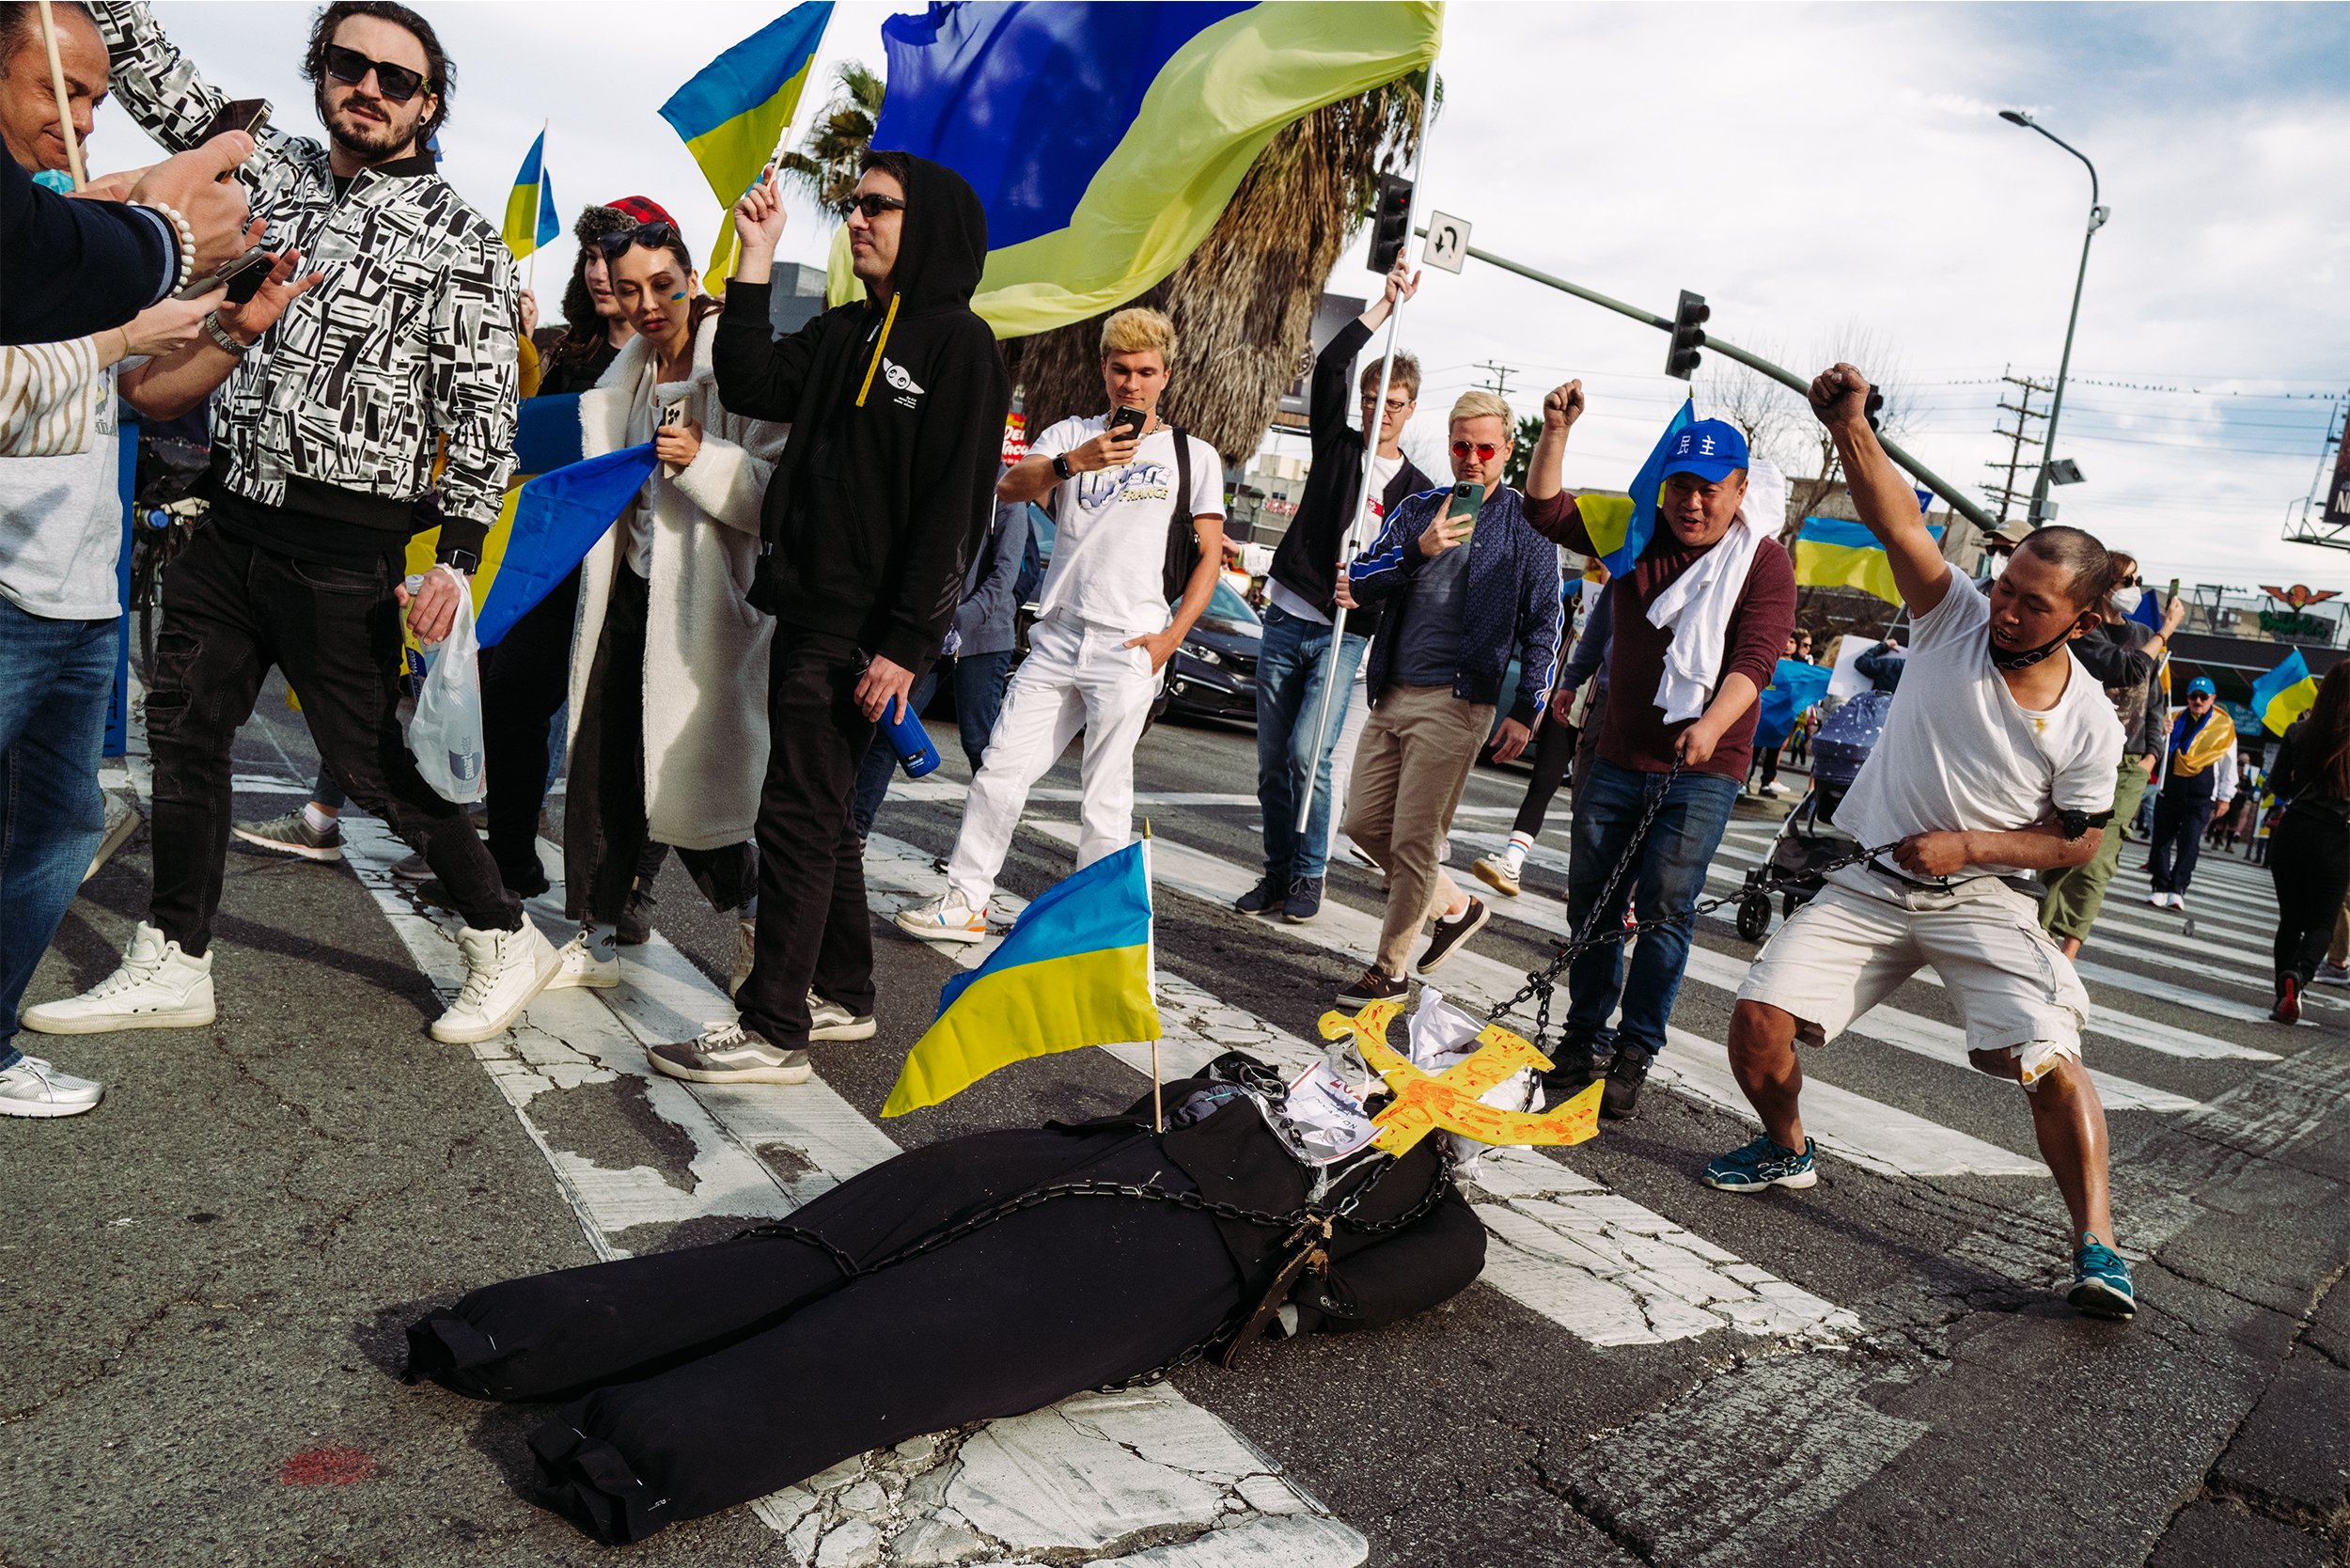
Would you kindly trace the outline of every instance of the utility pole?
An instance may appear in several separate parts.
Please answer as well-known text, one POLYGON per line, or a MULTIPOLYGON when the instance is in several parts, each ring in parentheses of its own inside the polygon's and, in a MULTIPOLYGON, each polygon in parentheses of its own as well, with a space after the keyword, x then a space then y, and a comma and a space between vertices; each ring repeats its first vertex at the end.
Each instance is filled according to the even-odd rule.
POLYGON ((1508 394, 1508 381, 1512 375, 1518 373, 1514 368, 1488 361, 1479 363, 1474 367, 1487 372, 1487 379, 1478 384, 1481 388, 1493 391, 1506 399, 1508 394))
MULTIPOLYGON (((2047 413, 2030 407, 2034 394, 2051 394, 2053 385, 2012 374, 2012 367, 2002 375, 2002 383, 2018 388, 2016 402, 2001 400, 1997 407, 2016 416, 2013 431, 2002 424, 1995 426, 1995 433, 2011 440, 2011 456, 2004 463, 1995 460, 1984 464, 1996 475, 2004 470, 2004 482, 1983 485, 1984 494, 1998 503, 1998 522, 2005 524, 2013 506, 2029 503, 2031 488, 2017 489, 2018 477, 2029 471, 2023 449, 2043 445, 2042 439, 2032 433, 2031 420, 2048 418, 2047 413)), ((2029 467, 2036 468, 2036 459, 2029 467)))

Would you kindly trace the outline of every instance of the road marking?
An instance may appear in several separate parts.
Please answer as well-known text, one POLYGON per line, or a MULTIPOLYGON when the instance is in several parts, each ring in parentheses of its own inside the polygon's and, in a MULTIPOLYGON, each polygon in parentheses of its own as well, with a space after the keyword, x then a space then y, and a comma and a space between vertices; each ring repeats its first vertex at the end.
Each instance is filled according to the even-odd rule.
MULTIPOLYGON (((1313 1568, 1357 1568, 1370 1545, 1219 1419, 1164 1386, 1126 1396, 1082 1395, 1029 1415, 978 1424, 864 1455, 753 1504, 798 1568, 861 1560, 914 1560, 920 1543, 954 1546, 939 1562, 1025 1562, 1077 1551, 1105 1551, 1135 1561, 1213 1561, 1225 1550, 1313 1568), (868 1496, 889 1502, 880 1512, 856 1508, 868 1496)), ((712 1215, 773 1218, 899 1151, 897 1146, 821 1079, 796 1087, 690 1085, 651 1072, 644 1046, 691 1037, 710 1019, 731 1016, 731 1002, 660 935, 623 955, 623 985, 609 994, 574 989, 541 995, 517 1027, 472 1048, 548 1163, 598 1257, 627 1256, 617 1237, 633 1226, 712 1215), (654 1111, 694 1142, 688 1188, 644 1166, 615 1171, 555 1147, 530 1110, 540 1096, 621 1078, 634 1081, 654 1111)), ((455 916, 427 917, 388 875, 409 848, 377 821, 354 815, 345 823, 346 857, 445 1003, 463 981, 455 916)))
MULTIPOLYGON (((1472 1201, 1490 1232, 1483 1280, 1592 1344, 1606 1346, 1676 1341, 1727 1326, 1750 1335, 1838 1343, 1861 1330, 1856 1316, 1731 1254, 1550 1157, 1514 1147, 1489 1152, 1473 1183, 1472 1201)), ((1185 1074, 1229 1048, 1245 1050, 1293 1073, 1324 1058, 1322 1049, 1162 968, 1158 972, 1163 1066, 1169 1077, 1185 1074)), ((930 854, 877 833, 868 839, 865 862, 870 903, 885 917, 901 906, 900 899, 930 897, 938 880, 930 854)), ((942 949, 964 968, 977 968, 1002 938, 942 949)), ((1147 1044, 1105 1047, 1121 1061, 1147 1075, 1151 1058, 1147 1044)), ((990 903, 990 917, 1009 922, 1026 902, 999 891, 990 903)))

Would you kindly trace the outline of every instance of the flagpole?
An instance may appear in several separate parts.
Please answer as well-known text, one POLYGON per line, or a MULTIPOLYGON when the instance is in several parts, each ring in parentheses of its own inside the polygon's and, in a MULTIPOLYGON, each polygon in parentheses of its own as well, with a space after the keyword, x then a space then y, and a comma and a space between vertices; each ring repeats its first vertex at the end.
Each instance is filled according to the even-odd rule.
MULTIPOLYGON (((1337 571, 1343 573, 1358 546, 1357 541, 1372 503, 1371 484, 1390 384, 1403 299, 1400 295, 1388 315, 1376 399, 1367 418, 1356 516, 1340 536, 1337 571)), ((1296 832, 1306 831, 1318 788, 1324 744, 1327 736, 1338 666, 1349 612, 1343 604, 1339 606, 1324 665, 1322 689, 1317 707, 1306 779, 1299 794, 1296 832)), ((1415 175, 1404 228, 1406 254, 1420 204, 1426 159, 1426 142, 1435 87, 1435 57, 1428 65, 1415 152, 1415 175)), ((1338 824, 1325 823, 1324 853, 1338 824)))
MULTIPOLYGON (((829 34, 831 13, 828 13, 823 26, 810 51, 807 69, 811 82, 804 84, 800 96, 769 155, 766 167, 771 168, 783 154, 788 151, 802 122, 803 112, 808 107, 808 86, 813 84, 815 63, 829 34)), ((739 244, 728 269, 728 281, 737 275, 741 259, 739 244)), ((732 223, 732 208, 728 207, 720 214, 722 229, 732 223)))
MULTIPOLYGON (((1160 1040, 1155 1038, 1151 1043, 1154 1134, 1165 1132, 1160 1058, 1160 1040)), ((1151 898, 1152 916, 1146 943, 1146 987, 1150 990, 1155 1012, 1155 900, 1151 898)), ((1152 830, 1150 821, 1146 816, 1142 831, 1141 845, 1146 897, 1150 899, 1152 830)))
POLYGON ((75 191, 83 190, 87 184, 82 149, 73 123, 50 0, 38 0, 38 8, 55 102, 59 117, 59 131, 68 151, 69 168, 75 191))
MULTIPOLYGON (((535 295, 535 266, 537 255, 541 246, 537 238, 538 228, 538 217, 534 203, 532 225, 533 248, 526 263, 525 288, 535 295)), ((543 201, 548 175, 545 140, 551 126, 551 118, 542 118, 542 130, 540 141, 540 201, 543 201)))

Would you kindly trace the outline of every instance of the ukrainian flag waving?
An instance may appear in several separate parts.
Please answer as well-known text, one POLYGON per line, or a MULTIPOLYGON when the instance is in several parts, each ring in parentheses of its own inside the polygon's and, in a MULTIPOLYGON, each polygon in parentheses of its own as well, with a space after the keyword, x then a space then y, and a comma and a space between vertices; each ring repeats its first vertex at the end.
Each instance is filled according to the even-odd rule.
MULTIPOLYGON (((722 206, 728 211, 760 178, 795 112, 833 9, 830 0, 808 0, 724 52, 678 89, 658 111, 682 138, 722 206)), ((712 292, 719 291, 734 262, 738 243, 730 217, 722 216, 718 240, 703 274, 712 292)))
POLYGON ((2319 686, 2300 649, 2295 648, 2280 664, 2252 684, 2250 706, 2268 730, 2281 735, 2293 721, 2313 706, 2319 686))
POLYGON ((1002 337, 1027 336, 1088 318, 1131 300, 1173 272, 1203 241, 1261 150, 1282 127, 1319 107, 1381 86, 1434 63, 1441 39, 1442 6, 1426 0, 1377 4, 1080 3, 976 0, 890 18, 883 26, 889 86, 873 145, 928 157, 960 172, 982 196, 992 251, 973 306, 1002 337))
POLYGON ((1053 886, 1031 902, 993 954, 978 969, 947 981, 934 1023, 911 1051, 881 1115, 888 1118, 943 1102, 991 1072, 1016 1061, 1092 1045, 1156 1041, 1163 1031, 1153 995, 1151 891, 1147 839, 1105 856, 1053 886))
MULTIPOLYGON (((1861 523, 1845 519, 1807 517, 1800 525, 1793 551, 1794 580, 1798 586, 1854 588, 1897 605, 1903 602, 1894 580, 1887 549, 1861 523)), ((1929 533, 1938 541, 1945 531, 1941 525, 1929 525, 1929 533)))
POLYGON ((527 153, 510 193, 502 228, 503 239, 518 261, 557 236, 560 228, 543 164, 545 134, 543 130, 527 153))

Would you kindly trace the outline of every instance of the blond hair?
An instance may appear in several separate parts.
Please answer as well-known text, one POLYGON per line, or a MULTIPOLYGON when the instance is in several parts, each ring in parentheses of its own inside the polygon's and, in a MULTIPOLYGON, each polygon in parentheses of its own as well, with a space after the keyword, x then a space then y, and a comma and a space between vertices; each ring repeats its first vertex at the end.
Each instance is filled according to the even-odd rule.
POLYGON ((1104 324, 1101 337, 1101 353, 1105 359, 1113 354, 1156 351, 1170 367, 1177 353, 1177 337, 1171 321, 1158 310, 1137 306, 1122 309, 1109 316, 1104 324))
POLYGON ((1503 422, 1505 431, 1514 431, 1514 422, 1512 408, 1499 395, 1479 387, 1464 393, 1455 402, 1449 416, 1448 425, 1487 416, 1497 417, 1503 422))
MULTIPOLYGON (((1416 401, 1421 386, 1421 373, 1419 362, 1414 354, 1399 351, 1394 354, 1390 378, 1391 388, 1400 387, 1409 400, 1416 401)), ((1379 364, 1375 362, 1365 367, 1360 378, 1361 390, 1365 396, 1376 396, 1380 370, 1379 364)))

